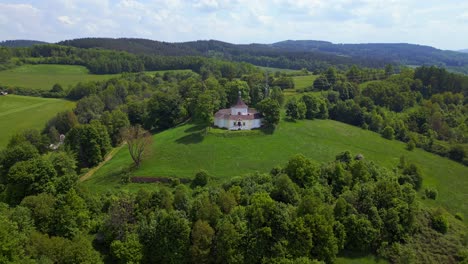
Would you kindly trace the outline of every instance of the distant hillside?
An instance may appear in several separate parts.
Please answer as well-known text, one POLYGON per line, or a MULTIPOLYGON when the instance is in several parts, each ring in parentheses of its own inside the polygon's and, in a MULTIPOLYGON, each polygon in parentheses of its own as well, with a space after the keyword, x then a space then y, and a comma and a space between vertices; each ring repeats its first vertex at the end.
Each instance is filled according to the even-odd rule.
POLYGON ((34 40, 6 40, 0 42, 0 46, 11 47, 29 47, 36 44, 47 44, 47 42, 40 41, 34 40))
POLYGON ((468 49, 461 49, 463 50, 458 50, 458 52, 467 53, 468 53, 468 49))
POLYGON ((451 67, 468 66, 468 55, 461 54, 457 52, 451 51, 441 50, 428 46, 403 43, 397 43, 393 44, 389 43, 352 44, 334 44, 330 42, 303 40, 286 40, 288 41, 278 42, 271 45, 282 49, 306 52, 308 51, 315 52, 313 51, 327 52, 354 57, 369 58, 378 58, 391 61, 397 63, 408 65, 434 65, 451 67))
POLYGON ((432 47, 412 44, 387 44, 383 43, 369 44, 334 44, 330 42, 309 40, 290 40, 269 44, 234 44, 213 40, 203 40, 179 43, 172 43, 141 39, 122 38, 118 39, 106 38, 85 38, 59 42, 58 44, 84 48, 101 48, 126 51, 136 54, 176 56, 197 55, 212 57, 219 57, 230 60, 248 62, 259 66, 294 69, 308 68, 310 70, 323 69, 333 65, 339 67, 346 67, 355 64, 366 67, 382 67, 386 64, 421 65, 435 65, 448 68, 452 70, 468 73, 468 56, 459 52, 440 50, 432 47))

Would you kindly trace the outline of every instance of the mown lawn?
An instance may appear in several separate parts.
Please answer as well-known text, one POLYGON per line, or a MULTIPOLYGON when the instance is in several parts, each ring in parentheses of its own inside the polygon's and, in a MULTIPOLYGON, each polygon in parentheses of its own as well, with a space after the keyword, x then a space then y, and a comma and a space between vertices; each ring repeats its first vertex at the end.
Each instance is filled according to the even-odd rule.
POLYGON ((41 130, 45 125, 45 123, 57 113, 63 111, 74 108, 75 103, 70 101, 58 99, 50 99, 34 97, 9 95, 5 96, 0 96, 0 149, 6 146, 11 136, 17 132, 25 129, 29 129, 33 128, 41 130))
MULTIPOLYGON (((423 187, 428 186, 437 188, 439 194, 436 201, 424 200, 428 204, 434 206, 442 205, 453 214, 460 212, 468 217, 468 168, 460 164, 419 149, 410 152, 405 149, 405 143, 386 140, 376 133, 331 120, 306 120, 293 123, 282 121, 274 133, 270 134, 258 131, 242 136, 233 132, 217 130, 204 136, 195 125, 183 125, 154 135, 154 142, 151 148, 152 153, 132 175, 138 176, 159 177, 175 177, 192 178, 198 170, 205 169, 215 178, 221 181, 254 172, 269 172, 274 166, 284 165, 291 156, 301 153, 318 162, 327 162, 333 160, 338 153, 348 150, 354 154, 361 153, 369 160, 391 169, 396 167, 399 162, 400 156, 405 155, 408 161, 416 163, 424 175, 423 187)), ((84 187, 97 191, 105 191, 117 188, 137 190, 142 184, 120 185, 120 171, 132 164, 127 148, 123 148, 90 179, 82 183, 84 187)))
POLYGON ((83 66, 67 65, 39 64, 41 65, 25 65, 8 70, 0 71, 0 86, 17 87, 30 88, 44 90, 50 90, 55 83, 61 84, 65 89, 70 85, 74 85, 79 82, 106 80, 115 77, 120 76, 120 74, 108 74, 102 75, 90 74, 87 68, 83 66))

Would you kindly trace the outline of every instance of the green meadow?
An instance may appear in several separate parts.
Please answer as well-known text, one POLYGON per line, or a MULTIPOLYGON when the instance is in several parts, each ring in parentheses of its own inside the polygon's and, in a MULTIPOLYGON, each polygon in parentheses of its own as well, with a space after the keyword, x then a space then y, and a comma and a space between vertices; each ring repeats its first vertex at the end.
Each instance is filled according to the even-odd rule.
POLYGON ((310 87, 313 86, 313 83, 318 76, 319 75, 306 75, 304 76, 294 76, 293 79, 295 85, 295 89, 305 89, 310 87))
POLYGON ((30 88, 44 90, 50 90, 54 84, 59 83, 66 89, 69 85, 74 85, 79 82, 94 81, 106 80, 121 75, 119 74, 110 74, 102 75, 90 74, 87 68, 83 66, 69 65, 40 64, 38 65, 25 65, 11 69, 0 71, 0 86, 19 87, 30 88))
MULTIPOLYGON (((332 161, 338 153, 348 150, 353 154, 362 153, 366 159, 391 169, 397 166, 401 155, 406 156, 407 160, 418 165, 424 176, 423 186, 437 188, 439 195, 436 201, 425 201, 434 206, 442 205, 453 214, 460 212, 468 217, 468 206, 466 202, 468 191, 468 168, 451 160, 417 149, 407 152, 404 142, 385 140, 379 134, 332 120, 306 120, 295 122, 282 121, 272 135, 261 131, 242 132, 213 129, 206 135, 194 125, 183 125, 154 135, 154 142, 151 148, 151 153, 143 162, 140 168, 131 174, 135 176, 192 178, 198 170, 203 169, 208 171, 211 176, 220 181, 258 171, 268 173, 274 166, 284 165, 291 156, 301 153, 318 162, 332 161)), ((121 170, 133 164, 127 150, 124 146, 114 157, 103 166, 88 180, 83 182, 82 186, 93 191, 103 192, 122 188, 135 191, 146 184, 136 184, 120 185, 120 176, 121 170)))
POLYGON ((8 95, 6 96, 0 96, 0 149, 6 147, 9 139, 13 134, 26 129, 42 129, 45 125, 45 123, 57 113, 61 111, 72 109, 76 103, 70 101, 58 99, 50 99, 34 97, 8 95))

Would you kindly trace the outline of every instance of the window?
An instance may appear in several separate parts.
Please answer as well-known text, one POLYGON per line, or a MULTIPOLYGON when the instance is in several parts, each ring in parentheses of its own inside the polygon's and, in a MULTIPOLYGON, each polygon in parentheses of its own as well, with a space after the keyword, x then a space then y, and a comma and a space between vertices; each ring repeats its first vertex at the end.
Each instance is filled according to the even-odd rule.
POLYGON ((245 126, 245 122, 243 122, 243 126, 245 126))
POLYGON ((236 124, 235 120, 233 123, 234 127, 236 124))

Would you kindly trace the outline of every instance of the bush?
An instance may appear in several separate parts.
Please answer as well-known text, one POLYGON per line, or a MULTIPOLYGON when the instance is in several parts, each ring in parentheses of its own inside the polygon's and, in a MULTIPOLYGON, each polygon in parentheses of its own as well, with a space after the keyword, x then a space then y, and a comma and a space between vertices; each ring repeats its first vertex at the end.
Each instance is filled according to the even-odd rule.
POLYGON ((438 194, 437 190, 428 188, 426 188, 425 191, 425 195, 427 198, 435 200, 436 199, 438 194))
POLYGON ((209 178, 209 177, 208 173, 204 170, 200 170, 195 176, 194 180, 192 182, 191 187, 194 188, 198 186, 200 186, 202 187, 207 185, 209 178))
POLYGON ((452 147, 448 153, 449 158, 456 161, 461 162, 463 161, 466 156, 466 152, 462 145, 456 145, 452 147))
POLYGON ((394 129, 389 126, 386 126, 382 132, 382 136, 387 139, 392 140, 394 139, 394 133, 395 135, 394 129))
POLYGON ((465 220, 464 219, 463 215, 459 212, 455 214, 455 218, 461 221, 465 220))
POLYGON ((407 143, 406 148, 409 152, 410 151, 414 150, 414 149, 416 146, 415 142, 412 140, 411 140, 407 143))
POLYGON ((440 214, 437 214, 432 217, 432 228, 437 231, 443 234, 447 233, 449 227, 449 223, 447 219, 444 215, 440 214))

